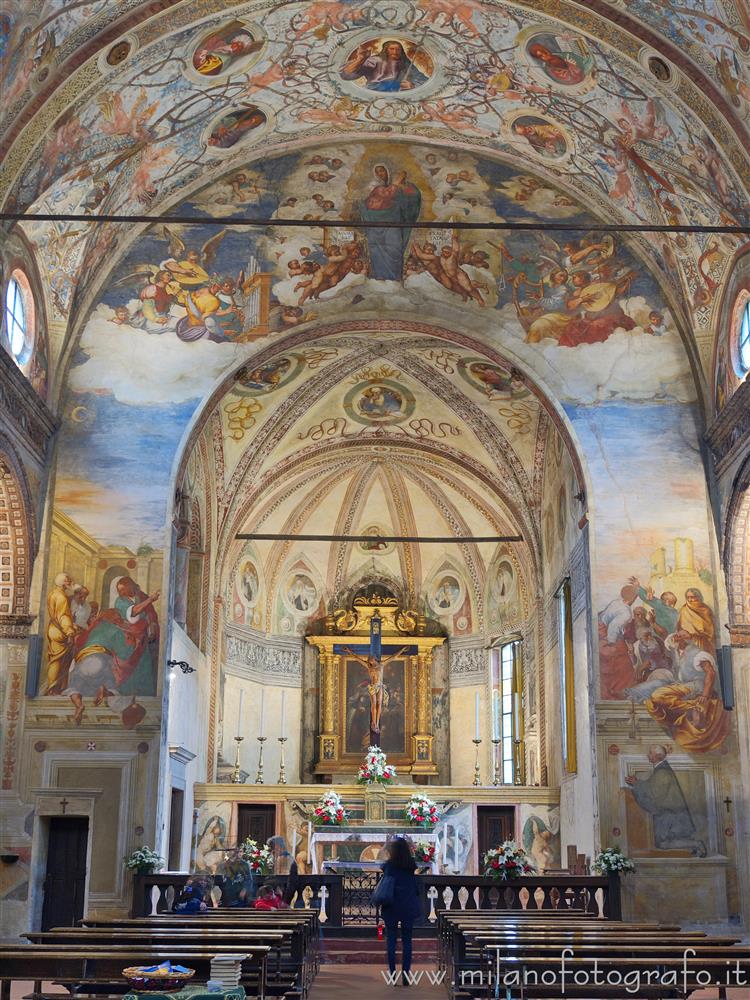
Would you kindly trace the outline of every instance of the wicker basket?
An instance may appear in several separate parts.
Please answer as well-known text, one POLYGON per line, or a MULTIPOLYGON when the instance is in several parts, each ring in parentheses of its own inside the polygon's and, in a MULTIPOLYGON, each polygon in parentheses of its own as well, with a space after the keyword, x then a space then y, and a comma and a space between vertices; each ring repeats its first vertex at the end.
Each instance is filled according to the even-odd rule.
POLYGON ((188 969, 184 972, 170 971, 160 975, 147 972, 144 968, 132 967, 123 970, 123 975, 133 991, 142 992, 174 992, 183 988, 195 974, 195 970, 188 969))

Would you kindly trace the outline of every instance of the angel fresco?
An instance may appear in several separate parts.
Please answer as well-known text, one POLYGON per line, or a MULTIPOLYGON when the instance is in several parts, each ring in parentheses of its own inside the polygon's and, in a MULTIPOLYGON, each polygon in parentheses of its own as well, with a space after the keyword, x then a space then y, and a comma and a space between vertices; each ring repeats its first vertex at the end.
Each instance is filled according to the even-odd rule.
POLYGON ((169 256, 158 264, 147 263, 139 265, 133 271, 117 280, 113 287, 139 286, 139 308, 132 312, 127 306, 118 306, 114 311, 112 323, 140 328, 152 333, 160 332, 175 320, 173 328, 178 337, 185 342, 194 342, 203 338, 217 342, 238 339, 252 325, 251 320, 254 284, 252 268, 248 267, 249 278, 243 270, 236 276, 208 272, 215 262, 217 251, 227 232, 223 229, 205 242, 200 249, 188 248, 176 230, 163 226, 161 238, 169 241, 169 256), (185 313, 177 318, 174 313, 175 306, 185 313))
MULTIPOLYGON (((439 253, 434 243, 426 242, 420 246, 416 241, 411 245, 411 255, 432 278, 450 291, 460 296, 464 302, 472 300, 482 307, 486 304, 480 290, 488 291, 487 285, 472 279, 461 264, 462 256, 462 248, 457 234, 453 232, 451 243, 441 246, 439 253)), ((470 262, 477 266, 477 255, 473 253, 470 262)), ((483 262, 480 255, 479 261, 483 262)))

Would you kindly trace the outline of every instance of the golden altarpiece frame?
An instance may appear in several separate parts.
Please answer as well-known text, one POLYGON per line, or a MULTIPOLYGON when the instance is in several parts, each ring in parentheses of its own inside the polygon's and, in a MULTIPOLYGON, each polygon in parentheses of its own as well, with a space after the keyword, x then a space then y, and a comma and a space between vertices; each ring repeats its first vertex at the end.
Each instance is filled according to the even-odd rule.
POLYGON ((306 636, 306 641, 318 651, 320 705, 318 725, 318 757, 314 773, 324 776, 356 774, 372 736, 372 678, 366 662, 372 651, 372 635, 377 636, 382 659, 383 717, 381 746, 398 771, 424 780, 439 772, 433 754, 432 713, 432 672, 433 650, 446 642, 445 637, 428 633, 435 625, 417 612, 401 608, 395 597, 356 597, 351 609, 338 609, 324 619, 322 633, 306 636))

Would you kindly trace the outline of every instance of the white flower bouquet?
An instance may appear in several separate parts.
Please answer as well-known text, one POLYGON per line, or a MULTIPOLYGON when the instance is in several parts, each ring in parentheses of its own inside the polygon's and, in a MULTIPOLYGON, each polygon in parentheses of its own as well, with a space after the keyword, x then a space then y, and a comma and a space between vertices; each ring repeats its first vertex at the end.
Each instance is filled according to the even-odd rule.
POLYGON ((151 874, 162 867, 165 863, 164 859, 149 847, 144 845, 133 851, 130 855, 123 859, 125 865, 128 870, 134 871, 138 874, 151 874))
POLYGON ((432 826, 438 822, 439 816, 437 804, 427 796, 414 793, 407 804, 405 811, 405 816, 408 821, 413 824, 422 827, 432 826))
POLYGON ((483 857, 484 869, 484 876, 502 880, 517 878, 533 874, 535 870, 524 851, 513 841, 506 841, 501 845, 486 852, 483 857))
POLYGON ((635 865, 631 860, 624 856, 619 847, 616 845, 599 853, 594 860, 592 866, 593 870, 598 873, 607 875, 612 874, 624 875, 635 871, 635 865))
POLYGON ((396 782, 396 769, 387 762, 385 753, 378 747, 370 746, 364 762, 359 769, 356 783, 365 785, 376 784, 387 785, 396 782))

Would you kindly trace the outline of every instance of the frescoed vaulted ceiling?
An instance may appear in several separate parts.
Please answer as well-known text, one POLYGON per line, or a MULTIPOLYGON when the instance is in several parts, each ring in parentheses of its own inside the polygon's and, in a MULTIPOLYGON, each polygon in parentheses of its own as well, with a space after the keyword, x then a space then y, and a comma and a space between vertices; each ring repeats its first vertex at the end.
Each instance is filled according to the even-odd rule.
MULTIPOLYGON (((0 188, 5 209, 28 212, 135 215, 190 211, 201 217, 237 213, 249 218, 346 219, 366 189, 376 155, 386 156, 386 143, 420 140, 425 151, 400 158, 419 189, 424 221, 595 220, 661 224, 746 224, 750 167, 746 153, 750 112, 749 21, 741 3, 675 2, 589 3, 585 13, 575 4, 396 0, 388 5, 361 0, 229 3, 217 0, 90 2, 0 5, 3 163, 0 188), (288 150, 324 142, 335 148, 340 170, 322 164, 292 176, 288 150), (381 81, 376 64, 383 42, 399 42, 404 80, 381 81), (500 182, 486 167, 470 181, 460 175, 477 156, 509 166, 500 182), (451 171, 442 162, 441 146, 463 163, 451 171)), ((84 222, 22 224, 48 282, 54 398, 58 399, 83 321, 139 232, 133 225, 94 225, 84 222)), ((742 240, 734 236, 649 234, 630 239, 641 271, 653 271, 696 362, 708 367, 718 288, 742 240)), ((502 251, 480 247, 493 284, 507 275, 502 251)))

